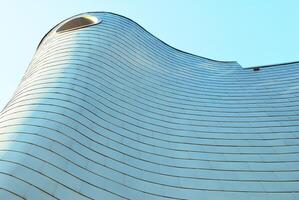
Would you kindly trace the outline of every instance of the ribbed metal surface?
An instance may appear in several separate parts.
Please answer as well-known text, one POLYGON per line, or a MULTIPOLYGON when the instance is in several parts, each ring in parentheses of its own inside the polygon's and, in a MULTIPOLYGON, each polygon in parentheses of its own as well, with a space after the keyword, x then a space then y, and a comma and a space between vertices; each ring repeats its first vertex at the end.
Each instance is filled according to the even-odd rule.
POLYGON ((189 54, 170 47, 153 36, 131 20, 114 14, 100 12, 91 14, 103 20, 100 24, 64 33, 56 34, 55 29, 46 36, 39 47, 22 81, 13 97, 2 112, 0 118, 0 199, 59 199, 63 200, 86 199, 214 199, 285 199, 299 199, 299 115, 298 86, 299 64, 295 63, 272 67, 263 68, 259 71, 244 69, 236 62, 220 62, 189 54))

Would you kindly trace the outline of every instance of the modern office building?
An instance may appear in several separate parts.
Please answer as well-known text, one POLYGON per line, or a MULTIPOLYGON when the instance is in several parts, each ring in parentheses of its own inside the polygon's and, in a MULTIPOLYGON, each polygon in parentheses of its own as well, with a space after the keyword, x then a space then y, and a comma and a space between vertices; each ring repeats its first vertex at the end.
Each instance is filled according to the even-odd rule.
POLYGON ((250 68, 243 68, 236 62, 226 62, 213 60, 181 51, 166 44, 126 17, 104 12, 94 12, 78 15, 66 20, 55 27, 43 38, 29 67, 15 93, 0 115, 0 200, 87 200, 91 199, 108 200, 124 199, 139 200, 185 199, 202 200, 295 200, 299 198, 299 63, 288 63, 250 68))

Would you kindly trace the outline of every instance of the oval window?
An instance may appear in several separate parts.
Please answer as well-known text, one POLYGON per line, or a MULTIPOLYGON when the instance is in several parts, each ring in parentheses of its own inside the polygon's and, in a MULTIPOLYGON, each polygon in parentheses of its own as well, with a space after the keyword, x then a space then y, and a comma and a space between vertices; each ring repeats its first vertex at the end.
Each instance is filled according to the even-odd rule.
POLYGON ((75 18, 74 18, 66 22, 59 27, 56 31, 57 33, 69 31, 82 28, 93 25, 100 23, 100 21, 97 17, 88 15, 84 15, 86 16, 82 16, 75 18))

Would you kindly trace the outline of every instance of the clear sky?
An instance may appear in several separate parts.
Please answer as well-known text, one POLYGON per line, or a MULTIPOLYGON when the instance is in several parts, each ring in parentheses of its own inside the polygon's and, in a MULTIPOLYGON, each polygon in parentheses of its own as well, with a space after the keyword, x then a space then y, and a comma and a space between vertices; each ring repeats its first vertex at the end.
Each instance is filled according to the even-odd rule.
POLYGON ((153 34, 170 45, 185 51, 202 56, 218 60, 235 60, 245 67, 295 61, 299 61, 299 1, 295 0, 195 0, 149 0, 145 1, 139 0, 24 0, 0 0, 1 9, 0 54, 1 58, 0 73, 0 111, 11 97, 27 67, 41 38, 54 26, 61 21, 71 16, 88 11, 110 11, 126 16, 137 22, 153 34))

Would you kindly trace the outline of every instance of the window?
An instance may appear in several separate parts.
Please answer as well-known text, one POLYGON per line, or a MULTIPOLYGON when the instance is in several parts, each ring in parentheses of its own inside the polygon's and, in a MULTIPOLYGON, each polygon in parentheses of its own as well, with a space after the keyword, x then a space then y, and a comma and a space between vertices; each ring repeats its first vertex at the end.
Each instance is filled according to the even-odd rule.
POLYGON ((67 21, 59 27, 56 31, 58 33, 65 32, 73 30, 79 29, 90 26, 97 24, 101 22, 97 17, 88 15, 84 15, 84 16, 77 17, 69 20, 70 21, 67 21))

